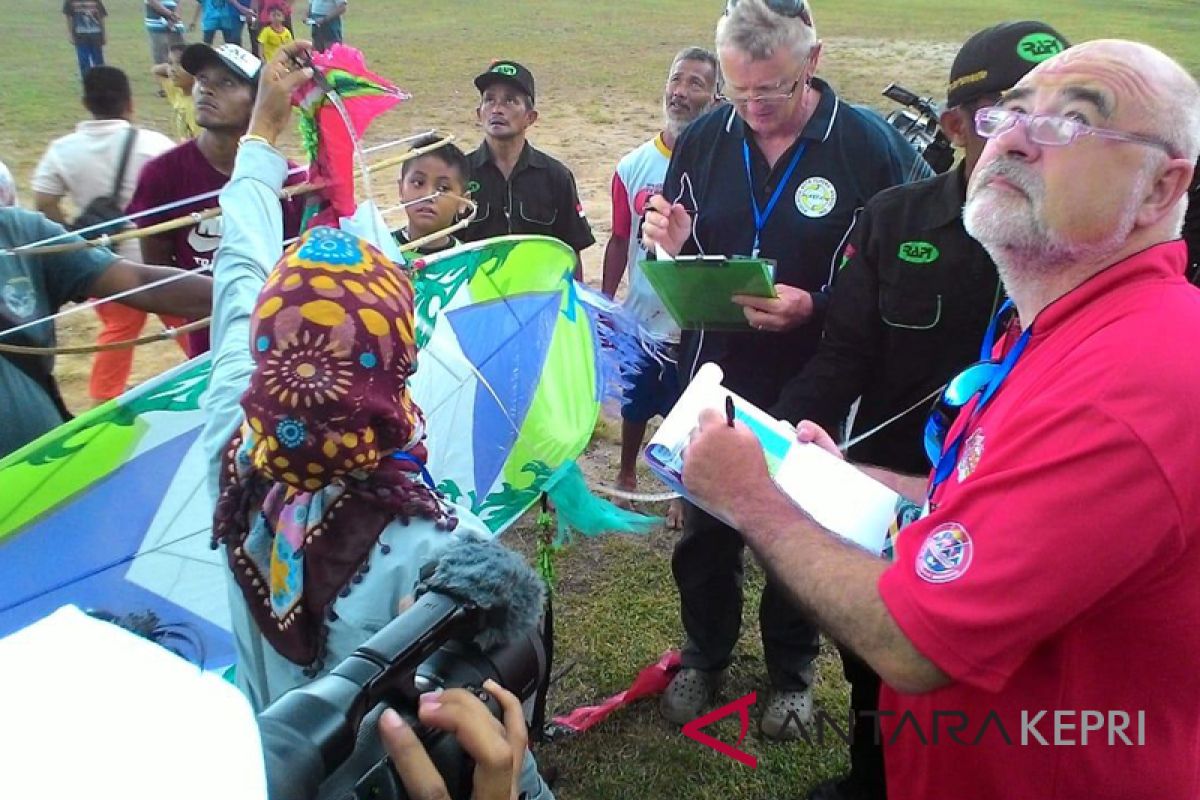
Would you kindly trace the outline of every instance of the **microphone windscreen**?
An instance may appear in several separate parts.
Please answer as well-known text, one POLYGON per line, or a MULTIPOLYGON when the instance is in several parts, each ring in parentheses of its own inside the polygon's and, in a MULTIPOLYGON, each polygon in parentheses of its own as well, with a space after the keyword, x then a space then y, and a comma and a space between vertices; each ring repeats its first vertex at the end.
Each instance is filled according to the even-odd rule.
POLYGON ((521 636, 535 628, 542 614, 544 601, 544 584, 538 575, 519 554, 494 541, 468 540, 446 548, 433 573, 424 583, 431 590, 451 595, 462 601, 469 601, 489 611, 490 625, 475 641, 485 649, 521 636))

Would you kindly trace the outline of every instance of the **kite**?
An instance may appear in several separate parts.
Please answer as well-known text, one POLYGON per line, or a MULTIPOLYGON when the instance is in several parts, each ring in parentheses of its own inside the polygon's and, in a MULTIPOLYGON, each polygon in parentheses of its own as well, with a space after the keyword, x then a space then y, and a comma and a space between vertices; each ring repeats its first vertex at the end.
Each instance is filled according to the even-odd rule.
POLYGON ((410 96, 385 79, 367 69, 364 57, 359 50, 336 43, 327 52, 313 52, 314 79, 295 92, 292 103, 300 109, 299 127, 302 146, 310 160, 309 182, 323 182, 321 193, 330 205, 311 224, 336 224, 339 218, 352 216, 356 208, 354 178, 355 160, 359 161, 365 184, 364 198, 372 196, 359 142, 372 120, 410 96))
MULTIPOLYGON (((496 535, 503 532, 547 491, 562 519, 592 533, 608 526, 642 531, 657 521, 608 508, 599 522, 578 496, 583 481, 575 462, 589 442, 605 399, 620 391, 619 365, 637 345, 636 335, 623 331, 620 308, 571 279, 576 254, 566 245, 551 238, 513 236, 466 245, 413 264, 420 362, 410 388, 426 414, 430 472, 448 497, 472 509, 496 535)), ((209 547, 212 510, 206 487, 208 464, 196 442, 204 420, 199 401, 207 385, 209 362, 205 354, 57 428, 0 461, 0 637, 14 631, 68 603, 120 615, 152 611, 162 620, 189 626, 202 643, 204 666, 219 669, 234 662, 223 558, 209 547)))

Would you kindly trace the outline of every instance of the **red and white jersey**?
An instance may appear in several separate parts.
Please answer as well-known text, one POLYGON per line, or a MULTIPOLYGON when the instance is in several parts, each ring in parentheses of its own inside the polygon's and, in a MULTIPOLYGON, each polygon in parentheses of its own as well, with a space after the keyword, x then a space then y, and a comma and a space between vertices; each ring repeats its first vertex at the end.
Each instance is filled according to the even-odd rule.
POLYGON ((629 276, 629 288, 625 301, 626 308, 635 315, 648 331, 671 342, 679 342, 679 329, 637 264, 645 255, 641 240, 641 224, 649 198, 661 192, 671 154, 660 134, 624 156, 619 162, 612 183, 612 235, 628 239, 627 271, 629 276))

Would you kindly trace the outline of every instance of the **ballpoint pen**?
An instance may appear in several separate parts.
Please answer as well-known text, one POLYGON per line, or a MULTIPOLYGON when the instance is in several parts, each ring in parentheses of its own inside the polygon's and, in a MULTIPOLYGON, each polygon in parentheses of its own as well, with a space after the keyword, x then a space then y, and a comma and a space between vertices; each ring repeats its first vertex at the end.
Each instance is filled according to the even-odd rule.
POLYGON ((729 427, 733 428, 735 424, 735 416, 734 403, 731 395, 726 395, 725 408, 727 423, 729 427))

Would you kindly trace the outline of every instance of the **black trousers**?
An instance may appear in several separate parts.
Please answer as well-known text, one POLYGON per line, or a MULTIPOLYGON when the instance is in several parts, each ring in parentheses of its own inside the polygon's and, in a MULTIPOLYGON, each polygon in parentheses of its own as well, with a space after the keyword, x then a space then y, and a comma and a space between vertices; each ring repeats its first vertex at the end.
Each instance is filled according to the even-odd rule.
MULTIPOLYGON (((684 501, 684 532, 674 551, 671 568, 681 596, 681 619, 687 638, 682 654, 682 666, 710 671, 727 668, 740 631, 743 603, 744 567, 744 541, 738 532, 691 504, 684 501)), ((819 631, 793 604, 783 588, 768 578, 758 610, 768 674, 773 689, 798 690, 806 688, 812 680, 812 663, 819 651, 819 631)))
POLYGON ((869 798, 873 800, 886 800, 886 785, 882 744, 876 741, 877 716, 873 716, 873 712, 877 711, 881 680, 871 667, 849 649, 839 644, 838 648, 842 659, 844 676, 851 685, 850 706, 854 713, 855 724, 850 749, 851 764, 850 782, 854 790, 853 797, 869 798))

